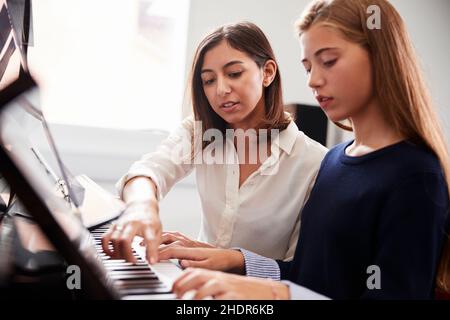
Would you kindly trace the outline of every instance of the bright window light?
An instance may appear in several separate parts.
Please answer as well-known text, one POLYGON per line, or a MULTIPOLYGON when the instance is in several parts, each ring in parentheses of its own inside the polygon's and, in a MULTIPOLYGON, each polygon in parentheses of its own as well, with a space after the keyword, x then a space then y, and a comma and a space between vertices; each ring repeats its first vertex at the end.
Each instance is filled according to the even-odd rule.
POLYGON ((34 47, 29 49, 29 68, 42 87, 42 98, 44 111, 49 122, 76 125, 128 129, 153 129, 172 130, 180 121, 182 114, 182 104, 185 91, 185 57, 189 7, 189 0, 45 0, 33 1, 34 47))

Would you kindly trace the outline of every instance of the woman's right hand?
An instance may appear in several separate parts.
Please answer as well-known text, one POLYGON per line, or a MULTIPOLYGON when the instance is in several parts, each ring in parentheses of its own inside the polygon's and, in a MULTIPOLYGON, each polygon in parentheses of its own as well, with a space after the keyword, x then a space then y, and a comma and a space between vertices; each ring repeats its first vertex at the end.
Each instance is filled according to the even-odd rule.
POLYGON ((146 255, 147 261, 151 264, 158 262, 158 249, 161 239, 162 227, 159 215, 158 208, 154 206, 151 202, 146 201, 130 202, 124 213, 117 222, 113 224, 109 230, 102 236, 102 246, 105 253, 115 259, 125 259, 129 262, 135 263, 136 259, 132 250, 132 243, 135 236, 141 236, 146 247, 146 255))

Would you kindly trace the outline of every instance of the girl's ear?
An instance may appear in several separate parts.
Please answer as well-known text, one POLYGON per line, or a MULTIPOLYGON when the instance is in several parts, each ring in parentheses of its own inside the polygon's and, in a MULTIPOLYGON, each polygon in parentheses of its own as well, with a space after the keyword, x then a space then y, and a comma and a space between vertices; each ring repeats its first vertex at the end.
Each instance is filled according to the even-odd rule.
POLYGON ((268 87, 271 84, 275 77, 277 72, 277 64, 272 60, 267 60, 263 67, 263 85, 264 87, 268 87))

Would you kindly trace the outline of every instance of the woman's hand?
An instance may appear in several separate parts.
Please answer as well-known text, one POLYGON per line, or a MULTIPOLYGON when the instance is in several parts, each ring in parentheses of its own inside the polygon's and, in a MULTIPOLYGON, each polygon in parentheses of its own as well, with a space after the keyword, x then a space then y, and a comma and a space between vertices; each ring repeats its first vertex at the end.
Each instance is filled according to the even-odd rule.
POLYGON ((192 267, 203 268, 212 270, 225 271, 241 274, 245 274, 245 263, 243 254, 239 250, 211 248, 190 248, 173 246, 169 246, 164 248, 160 248, 159 257, 161 260, 172 259, 180 259, 180 265, 184 268, 192 267))
POLYGON ((199 269, 186 269, 183 273, 174 283, 172 289, 175 294, 181 299, 187 292, 193 290, 196 292, 192 299, 202 299, 208 297, 212 297, 216 299, 231 300, 229 299, 250 300, 256 299, 259 300, 268 300, 289 299, 289 290, 286 284, 274 281, 228 274, 221 272, 199 269))
POLYGON ((124 258, 129 262, 135 263, 136 259, 133 253, 131 246, 135 236, 139 236, 143 237, 143 242, 146 246, 146 257, 150 264, 158 262, 158 247, 160 243, 162 227, 157 207, 146 201, 141 202, 133 202, 128 205, 126 210, 119 220, 102 236, 102 246, 105 253, 116 259, 124 258))
POLYGON ((161 244, 167 245, 162 248, 166 248, 170 246, 187 247, 192 248, 196 247, 197 248, 214 248, 214 246, 207 243, 202 242, 193 240, 182 234, 178 232, 163 232, 161 238, 161 244))

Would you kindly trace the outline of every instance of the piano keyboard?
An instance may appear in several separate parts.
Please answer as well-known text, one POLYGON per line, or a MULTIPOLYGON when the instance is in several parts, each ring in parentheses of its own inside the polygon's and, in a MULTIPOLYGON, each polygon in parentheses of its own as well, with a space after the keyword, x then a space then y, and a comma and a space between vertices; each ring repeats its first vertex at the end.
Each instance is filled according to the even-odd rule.
POLYGON ((107 271, 108 277, 112 280, 114 285, 122 296, 159 294, 170 293, 171 289, 158 278, 157 274, 153 271, 148 263, 139 255, 135 249, 136 246, 140 246, 138 242, 134 242, 132 246, 133 254, 136 258, 137 262, 134 264, 122 259, 113 259, 104 252, 102 247, 101 240, 103 234, 109 229, 109 224, 98 228, 91 232, 95 243, 95 248, 107 271))

